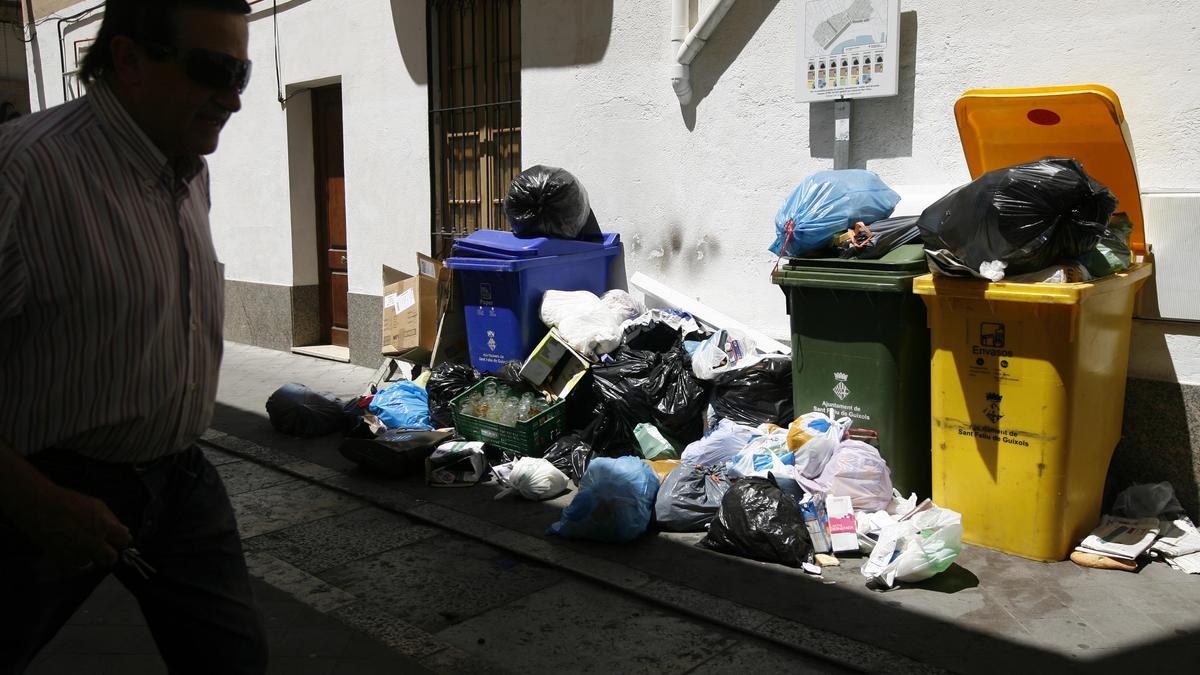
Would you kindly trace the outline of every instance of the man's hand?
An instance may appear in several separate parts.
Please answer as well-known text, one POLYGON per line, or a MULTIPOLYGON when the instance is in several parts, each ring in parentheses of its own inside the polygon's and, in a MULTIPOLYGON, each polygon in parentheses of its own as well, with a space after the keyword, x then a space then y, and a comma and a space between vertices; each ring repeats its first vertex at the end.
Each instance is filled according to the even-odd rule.
POLYGON ((116 563, 120 551, 132 544, 130 532, 102 501, 60 486, 49 480, 23 457, 0 440, 0 514, 23 533, 49 557, 69 568, 82 568, 93 564, 108 567, 116 563))
POLYGON ((102 501, 64 488, 57 487, 41 499, 34 513, 18 525, 35 544, 50 557, 67 566, 82 567, 92 564, 103 567, 111 567, 117 562, 120 552, 131 545, 132 539, 130 532, 102 501))

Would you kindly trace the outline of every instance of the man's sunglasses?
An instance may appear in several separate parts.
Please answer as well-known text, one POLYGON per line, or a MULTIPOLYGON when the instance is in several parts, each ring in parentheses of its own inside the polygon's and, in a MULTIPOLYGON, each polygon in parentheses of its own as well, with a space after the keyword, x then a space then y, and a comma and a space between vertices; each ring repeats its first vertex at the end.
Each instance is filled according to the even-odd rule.
POLYGON ((251 63, 220 52, 197 48, 181 52, 177 48, 158 45, 144 45, 153 60, 176 60, 184 66, 186 75, 196 83, 218 89, 235 88, 240 94, 246 89, 251 75, 251 63))

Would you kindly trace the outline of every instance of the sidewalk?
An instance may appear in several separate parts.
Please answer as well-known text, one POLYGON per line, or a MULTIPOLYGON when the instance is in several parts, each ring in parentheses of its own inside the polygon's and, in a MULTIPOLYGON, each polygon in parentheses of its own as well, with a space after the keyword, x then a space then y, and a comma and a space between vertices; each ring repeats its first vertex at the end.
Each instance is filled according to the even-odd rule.
MULTIPOLYGON (((271 655, 268 673, 275 675, 358 675, 429 672, 415 659, 405 656, 333 617, 321 613, 294 597, 258 579, 253 579, 255 598, 263 612, 271 655)), ((113 577, 109 577, 46 647, 27 671, 27 675, 164 675, 167 671, 135 599, 113 577)))
POLYGON ((357 470, 336 452, 337 436, 303 441, 275 433, 266 421, 262 405, 278 385, 292 380, 341 395, 355 395, 372 374, 371 370, 228 343, 217 414, 208 440, 234 453, 363 498, 419 522, 434 523, 551 567, 779 644, 789 645, 868 671, 903 671, 921 663, 956 671, 997 672, 1025 668, 1102 671, 1143 667, 1190 667, 1200 626, 1200 581, 1156 563, 1135 574, 1081 569, 1070 563, 1039 564, 968 545, 954 568, 925 584, 882 593, 866 590, 855 558, 817 580, 783 567, 715 554, 692 546, 699 535, 654 534, 622 547, 544 538, 543 533, 570 497, 539 504, 514 500, 494 501, 495 486, 456 490, 428 488, 418 479, 384 481, 357 470))

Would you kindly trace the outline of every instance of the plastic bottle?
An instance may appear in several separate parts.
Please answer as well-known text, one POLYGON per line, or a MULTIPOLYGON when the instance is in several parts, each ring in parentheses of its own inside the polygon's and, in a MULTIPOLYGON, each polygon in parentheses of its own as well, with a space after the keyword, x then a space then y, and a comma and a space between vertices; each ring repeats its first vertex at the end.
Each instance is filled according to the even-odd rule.
POLYGON ((535 404, 535 398, 532 393, 526 393, 521 398, 518 407, 518 421, 525 421, 531 419, 534 415, 532 411, 535 404))

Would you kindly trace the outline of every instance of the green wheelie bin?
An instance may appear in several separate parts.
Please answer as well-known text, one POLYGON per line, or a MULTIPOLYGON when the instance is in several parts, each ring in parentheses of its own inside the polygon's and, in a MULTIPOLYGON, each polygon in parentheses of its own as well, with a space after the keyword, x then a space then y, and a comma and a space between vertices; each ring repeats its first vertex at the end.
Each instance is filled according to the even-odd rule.
POLYGON ((890 467, 894 487, 906 495, 915 491, 921 498, 931 496, 930 403, 930 341, 924 302, 912 292, 913 279, 929 271, 921 244, 902 246, 877 260, 829 258, 792 259, 772 275, 786 297, 791 326, 793 357, 793 395, 796 415, 816 410, 851 419, 852 434, 870 437, 890 467))

